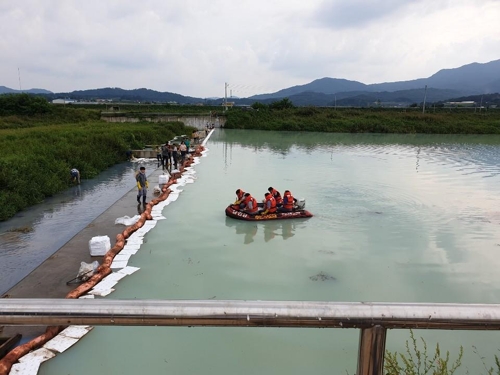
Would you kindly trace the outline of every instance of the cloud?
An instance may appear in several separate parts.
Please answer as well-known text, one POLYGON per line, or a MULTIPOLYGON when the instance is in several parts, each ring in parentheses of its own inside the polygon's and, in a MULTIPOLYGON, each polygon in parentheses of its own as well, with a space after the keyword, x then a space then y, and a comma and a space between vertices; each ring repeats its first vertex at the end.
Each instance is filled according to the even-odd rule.
POLYGON ((331 1, 324 1, 314 13, 314 18, 322 25, 336 29, 361 27, 377 20, 389 17, 396 12, 422 0, 352 0, 348 1, 340 0, 335 0, 331 1))
POLYGON ((167 3, 157 0, 131 1, 127 0, 87 1, 66 0, 60 3, 38 0, 0 2, 0 85, 18 88, 17 69, 21 70, 24 88, 41 87, 57 92, 109 86, 129 89, 142 87, 200 97, 223 95, 225 81, 234 89, 233 95, 244 96, 275 91, 323 77, 345 78, 369 83, 410 79, 431 75, 442 68, 452 68, 476 61, 483 62, 499 59, 500 41, 497 24, 500 17, 500 2, 496 0, 414 0, 410 1, 394 0, 351 1, 297 0, 242 0, 238 2, 189 0, 167 3))

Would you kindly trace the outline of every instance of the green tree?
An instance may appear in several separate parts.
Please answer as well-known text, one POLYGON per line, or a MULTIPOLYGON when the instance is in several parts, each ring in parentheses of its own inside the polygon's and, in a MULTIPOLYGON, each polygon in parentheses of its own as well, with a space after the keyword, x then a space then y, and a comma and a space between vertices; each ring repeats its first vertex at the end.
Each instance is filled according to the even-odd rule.
POLYGON ((255 102, 250 106, 255 110, 266 109, 270 108, 267 105, 259 102, 255 102))
POLYGON ((33 115, 47 113, 51 111, 50 105, 45 98, 37 96, 26 94, 10 94, 6 95, 0 95, 0 115, 33 115))
POLYGON ((288 98, 283 98, 282 100, 273 102, 269 105, 270 109, 279 110, 295 108, 292 101, 288 98))

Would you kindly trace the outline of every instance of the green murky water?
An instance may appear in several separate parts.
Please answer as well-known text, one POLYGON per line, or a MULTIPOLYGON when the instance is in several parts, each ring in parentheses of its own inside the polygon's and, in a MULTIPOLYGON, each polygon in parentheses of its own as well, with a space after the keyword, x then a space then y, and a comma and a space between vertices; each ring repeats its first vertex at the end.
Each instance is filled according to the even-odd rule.
MULTIPOLYGON (((365 135, 218 130, 208 142, 209 153, 196 168, 198 181, 185 187, 179 199, 164 210, 166 218, 146 235, 142 248, 128 264, 142 269, 119 282, 115 292, 105 298, 122 299, 227 299, 494 303, 500 302, 500 199, 497 194, 500 183, 500 136, 365 135), (311 219, 254 224, 227 219, 224 214, 225 205, 234 200, 234 190, 242 188, 260 199, 270 184, 281 191, 289 188, 297 198, 306 197, 307 207, 315 216, 311 219)), ((86 374, 90 373, 145 374, 342 374, 355 372, 359 331, 355 330, 323 329, 97 327, 71 349, 42 365, 40 374, 86 374)), ((490 332, 417 331, 432 346, 436 343, 456 354, 461 343, 466 351, 463 372, 480 373, 484 369, 478 356, 472 353, 474 344, 490 364, 499 347, 498 334, 490 332)), ((387 349, 402 350, 409 331, 389 331, 387 349)))

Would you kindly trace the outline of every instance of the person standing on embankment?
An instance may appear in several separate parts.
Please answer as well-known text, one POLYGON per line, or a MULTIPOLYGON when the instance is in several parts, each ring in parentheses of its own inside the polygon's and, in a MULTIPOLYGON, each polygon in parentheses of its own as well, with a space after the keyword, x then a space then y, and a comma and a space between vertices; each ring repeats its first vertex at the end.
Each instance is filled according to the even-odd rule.
POLYGON ((74 168, 70 170, 70 173, 72 182, 75 183, 80 184, 80 173, 78 169, 74 168))
POLYGON ((141 203, 140 199, 142 194, 143 201, 143 204, 146 205, 146 201, 147 189, 149 185, 146 174, 145 173, 145 168, 146 167, 142 166, 139 172, 136 176, 136 178, 138 190, 137 200, 139 204, 141 203))

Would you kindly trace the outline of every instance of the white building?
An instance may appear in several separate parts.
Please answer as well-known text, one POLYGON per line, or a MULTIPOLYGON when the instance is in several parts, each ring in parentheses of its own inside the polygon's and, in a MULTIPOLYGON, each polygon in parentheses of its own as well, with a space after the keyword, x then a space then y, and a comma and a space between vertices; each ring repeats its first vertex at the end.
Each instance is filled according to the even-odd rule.
POLYGON ((68 104, 76 102, 74 100, 66 99, 54 99, 53 101, 52 99, 52 104, 68 104))

